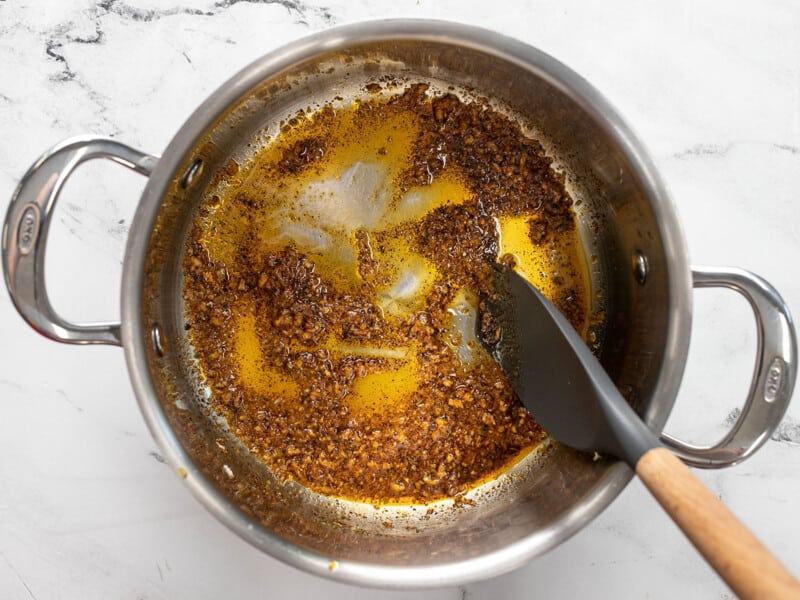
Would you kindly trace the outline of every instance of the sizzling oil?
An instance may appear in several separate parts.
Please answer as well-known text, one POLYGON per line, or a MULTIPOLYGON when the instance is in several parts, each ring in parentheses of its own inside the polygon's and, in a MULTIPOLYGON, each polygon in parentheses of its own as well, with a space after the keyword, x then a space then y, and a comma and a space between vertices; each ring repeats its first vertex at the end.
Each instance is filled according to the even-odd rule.
POLYGON ((450 102, 450 111, 473 128, 460 127, 461 149, 449 148, 450 138, 443 138, 437 99, 414 87, 396 101, 366 100, 346 108, 299 115, 276 138, 212 190, 193 230, 194 248, 187 256, 187 316, 197 348, 219 345, 198 360, 234 430, 277 473, 324 493, 374 502, 428 501, 461 493, 517 461, 542 440, 542 434, 518 402, 501 373, 475 339, 480 293, 487 293, 486 265, 495 260, 513 261, 523 275, 565 311, 577 329, 585 331, 588 282, 579 239, 557 177, 540 165, 548 177, 546 188, 505 187, 502 178, 473 165, 463 146, 483 134, 486 149, 517 142, 517 165, 524 170, 538 147, 522 136, 515 124, 485 108, 450 102), (531 208, 543 203, 523 196, 526 190, 553 198, 550 214, 531 208), (497 189, 504 192, 508 209, 499 201, 497 189), (476 132, 487 119, 494 127, 476 132))

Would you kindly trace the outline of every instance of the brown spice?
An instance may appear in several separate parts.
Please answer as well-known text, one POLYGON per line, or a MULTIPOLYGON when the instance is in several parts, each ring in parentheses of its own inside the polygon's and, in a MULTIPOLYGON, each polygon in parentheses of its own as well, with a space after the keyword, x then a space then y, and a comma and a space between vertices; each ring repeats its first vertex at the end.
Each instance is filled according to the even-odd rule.
MULTIPOLYGON (((416 84, 386 101, 377 96, 381 86, 366 89, 375 97, 337 113, 327 107, 312 115, 300 114, 285 125, 281 135, 250 164, 225 168, 231 184, 224 199, 210 195, 193 228, 184 263, 187 326, 203 373, 213 391, 211 402, 249 448, 253 449, 278 477, 295 480, 318 492, 373 502, 426 502, 445 497, 456 497, 518 460, 542 439, 543 432, 520 403, 497 365, 489 359, 464 364, 452 347, 450 307, 460 289, 491 294, 490 264, 498 260, 499 242, 495 220, 501 217, 529 217, 529 243, 540 246, 558 243, 558 234, 575 229, 570 200, 539 143, 523 135, 518 124, 479 101, 464 103, 452 94, 432 98, 426 85, 416 84), (356 283, 341 284, 341 267, 323 269, 324 259, 295 242, 265 243, 256 216, 270 210, 269 184, 276 189, 325 161, 345 143, 331 134, 340 130, 343 113, 352 119, 352 131, 368 131, 396 118, 412 122, 417 130, 393 183, 399 190, 424 189, 447 176, 457 177, 472 196, 442 204, 416 220, 375 232, 359 226, 352 233, 356 283), (421 304, 393 312, 379 303, 379 290, 391 280, 392 243, 403 245, 435 266, 435 277, 421 304), (237 238, 225 241, 232 249, 227 255, 208 250, 220 223, 219 205, 237 216, 237 238), (244 323, 252 323, 253 347, 243 356, 244 323), (258 388, 244 375, 248 364, 256 365, 261 377, 258 388), (355 404, 354 398, 381 397, 381 406, 355 404), (252 173, 259 173, 262 189, 235 184, 253 180, 252 173), (374 355, 357 348, 378 348, 374 355)), ((559 306, 579 330, 587 320, 583 275, 571 271, 554 293, 559 306)), ((377 160, 391 160, 403 131, 382 138, 373 153, 377 160)), ((481 326, 486 337, 500 336, 491 319, 482 316, 481 326)))

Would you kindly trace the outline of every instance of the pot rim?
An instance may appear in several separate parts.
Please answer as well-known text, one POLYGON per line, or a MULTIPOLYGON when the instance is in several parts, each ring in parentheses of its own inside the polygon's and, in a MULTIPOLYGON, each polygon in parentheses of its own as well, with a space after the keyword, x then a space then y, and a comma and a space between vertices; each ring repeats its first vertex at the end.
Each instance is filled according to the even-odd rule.
POLYGON ((615 499, 632 477, 632 471, 622 463, 613 464, 587 497, 563 518, 521 540, 492 553, 444 565, 397 567, 354 561, 340 561, 334 556, 324 556, 288 543, 248 517, 214 487, 194 465, 172 429, 161 406, 147 367, 146 344, 151 343, 141 312, 145 264, 150 236, 163 198, 178 169, 212 123, 224 113, 228 107, 270 75, 324 51, 339 50, 351 44, 397 39, 442 42, 468 47, 502 59, 532 71, 571 98, 602 127, 633 166, 647 193, 668 253, 669 313, 664 355, 656 385, 659 397, 650 401, 644 418, 651 427, 660 432, 674 403, 687 358, 691 320, 691 275, 683 232, 670 196, 645 148, 609 102, 583 78, 547 54, 523 42, 484 29, 447 21, 393 19, 362 22, 333 28, 299 39, 258 59, 233 76, 198 107, 172 139, 147 182, 131 226, 123 267, 121 303, 123 345, 130 378, 143 416, 165 460, 179 473, 195 497, 222 523, 253 546, 282 561, 317 575, 340 581, 389 588, 419 588, 461 584, 498 575, 519 566, 568 539, 595 518, 615 499))

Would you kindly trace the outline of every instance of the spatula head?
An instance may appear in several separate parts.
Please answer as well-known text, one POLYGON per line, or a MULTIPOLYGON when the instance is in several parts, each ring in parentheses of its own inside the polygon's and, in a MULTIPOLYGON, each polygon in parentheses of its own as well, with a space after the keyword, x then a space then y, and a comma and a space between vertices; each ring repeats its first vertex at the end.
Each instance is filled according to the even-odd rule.
POLYGON ((514 389, 526 407, 547 432, 557 440, 576 449, 611 454, 633 465, 645 451, 657 445, 655 438, 619 393, 602 366, 573 327, 551 302, 512 269, 498 264, 496 271, 496 298, 484 301, 492 317, 501 329, 500 341, 489 348, 509 379, 514 389))

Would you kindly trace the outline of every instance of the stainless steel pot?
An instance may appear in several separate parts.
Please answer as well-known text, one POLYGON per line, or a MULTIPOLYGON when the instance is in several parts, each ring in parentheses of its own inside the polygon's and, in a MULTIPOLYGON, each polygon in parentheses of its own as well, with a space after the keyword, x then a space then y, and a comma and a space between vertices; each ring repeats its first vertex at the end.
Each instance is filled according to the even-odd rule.
POLYGON ((220 88, 186 122, 160 159, 106 138, 73 137, 44 154, 24 176, 10 205, 3 230, 3 261, 7 285, 17 309, 35 330, 57 341, 80 344, 103 343, 123 346, 140 409, 163 454, 199 500, 229 528, 261 550, 312 573, 345 581, 388 587, 418 587, 462 583, 506 572, 567 539, 602 511, 631 479, 631 471, 619 462, 590 460, 556 444, 546 457, 524 461, 507 474, 469 494, 465 503, 439 502, 435 507, 375 507, 318 496, 294 484, 280 484, 228 431, 223 421, 214 415, 192 365, 192 349, 183 327, 181 262, 187 231, 212 177, 231 157, 246 158, 248 142, 275 131, 279 121, 297 110, 341 96, 344 100, 361 94, 365 84, 387 75, 484 96, 531 129, 566 175, 587 253, 596 255, 591 274, 594 287, 602 291, 606 321, 601 360, 618 385, 652 429, 660 432, 674 403, 689 344, 692 287, 724 286, 743 294, 752 305, 758 328, 757 363, 741 416, 725 438, 712 446, 696 448, 664 434, 661 439, 689 464, 702 467, 723 467, 747 458, 766 441, 785 413, 794 385, 797 364, 795 335, 789 311, 775 290, 761 278, 738 269, 690 269, 680 226, 665 188, 644 149, 606 100, 579 76, 541 51, 491 32, 446 22, 380 21, 334 29, 300 40, 253 63, 220 88), (80 163, 105 157, 149 177, 130 231, 124 263, 121 324, 74 325, 59 317, 48 301, 44 277, 44 257, 51 214, 63 184, 80 163))

